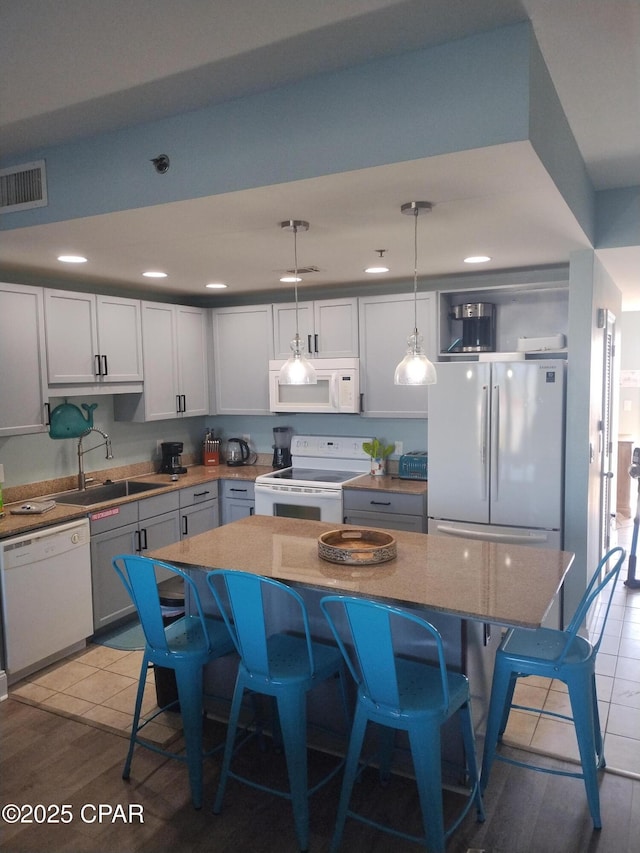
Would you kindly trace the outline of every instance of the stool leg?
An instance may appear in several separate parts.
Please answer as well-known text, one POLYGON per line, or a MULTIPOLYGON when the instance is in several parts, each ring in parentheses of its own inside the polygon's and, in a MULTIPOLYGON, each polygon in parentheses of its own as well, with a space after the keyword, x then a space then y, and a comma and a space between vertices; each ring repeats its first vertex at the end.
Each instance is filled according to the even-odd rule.
POLYGON ((176 668, 176 679, 182 719, 188 770, 193 804, 196 809, 202 808, 203 792, 202 775, 203 771, 202 742, 203 704, 203 670, 202 665, 190 666, 182 664, 176 668))
POLYGON ((480 791, 480 781, 478 769, 472 719, 470 705, 467 703, 460 708, 459 713, 465 751, 467 767, 470 783, 474 789, 474 796, 477 812, 477 818, 479 822, 484 822, 485 818, 484 808, 482 798, 480 791))
POLYGON ((481 776, 481 792, 485 791, 488 781, 490 772, 495 756, 496 749, 501 727, 506 725, 506 721, 513 691, 512 687, 513 675, 508 664, 503 659, 498 651, 496 659, 491 694, 485 737, 481 776))
POLYGON ((295 827, 300 849, 305 852, 308 848, 309 816, 306 727, 306 693, 298 689, 281 692, 278 696, 278 711, 288 773, 295 827))
POLYGON ((341 842, 352 790, 358 770, 358 764, 368 720, 365 712, 361 705, 357 703, 346 759, 343 780, 333 836, 330 850, 334 853, 339 849, 341 842))
POLYGON ((135 705, 128 753, 126 759, 122 774, 122 778, 126 780, 130 778, 130 771, 139 723, 149 661, 145 652, 143 656, 135 705))
POLYGON ((412 725, 408 731, 422 814, 424 830, 429 853, 445 853, 444 823, 442 800, 440 727, 426 726, 421 722, 412 725))
POLYGON ((236 680, 228 724, 226 741, 219 781, 213 810, 214 814, 219 814, 221 810, 235 743, 236 733, 241 705, 244 692, 244 683, 241 673, 238 673, 236 680))
POLYGON ((589 673, 576 673, 567 681, 582 767, 587 799, 594 827, 599 830, 602 825, 601 821, 597 769, 597 756, 595 726, 593 707, 592 682, 589 673))

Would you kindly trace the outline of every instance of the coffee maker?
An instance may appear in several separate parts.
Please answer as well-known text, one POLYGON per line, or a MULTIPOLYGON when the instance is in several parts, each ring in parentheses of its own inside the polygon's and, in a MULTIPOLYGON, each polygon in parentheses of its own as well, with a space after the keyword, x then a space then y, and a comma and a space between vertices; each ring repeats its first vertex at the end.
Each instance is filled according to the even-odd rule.
POLYGON ((291 452, 290 448, 293 431, 291 427, 273 427, 274 441, 274 451, 272 464, 275 469, 283 469, 291 466, 291 452))
POLYGON ((183 450, 183 442, 163 442, 161 446, 162 457, 160 473, 179 474, 186 473, 187 469, 182 465, 181 458, 181 454, 183 450))
POLYGON ((462 320, 462 333, 461 346, 457 346, 453 351, 470 352, 490 352, 495 351, 495 305, 488 303, 468 303, 452 306, 450 314, 451 319, 462 320))

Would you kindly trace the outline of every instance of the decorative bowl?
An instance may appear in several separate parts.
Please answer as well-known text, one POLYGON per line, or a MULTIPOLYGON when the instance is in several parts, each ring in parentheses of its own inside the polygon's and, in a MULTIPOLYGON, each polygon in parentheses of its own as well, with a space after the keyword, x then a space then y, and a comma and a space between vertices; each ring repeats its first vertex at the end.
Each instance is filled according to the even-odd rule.
POLYGON ((394 537, 383 531, 371 529, 351 529, 345 529, 328 531, 318 538, 318 553, 320 558, 333 563, 356 565, 369 565, 387 562, 397 557, 397 543, 394 537))

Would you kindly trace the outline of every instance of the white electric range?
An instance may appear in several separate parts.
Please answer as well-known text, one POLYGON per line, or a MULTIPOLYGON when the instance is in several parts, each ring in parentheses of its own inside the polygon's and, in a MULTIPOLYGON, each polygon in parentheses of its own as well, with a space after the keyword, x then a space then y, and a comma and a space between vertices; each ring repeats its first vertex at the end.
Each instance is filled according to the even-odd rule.
POLYGON ((343 522, 343 484, 370 472, 370 457, 362 448, 362 443, 372 439, 363 437, 293 436, 291 447, 292 463, 291 467, 258 476, 255 483, 255 513, 260 515, 281 516, 338 523, 343 522))

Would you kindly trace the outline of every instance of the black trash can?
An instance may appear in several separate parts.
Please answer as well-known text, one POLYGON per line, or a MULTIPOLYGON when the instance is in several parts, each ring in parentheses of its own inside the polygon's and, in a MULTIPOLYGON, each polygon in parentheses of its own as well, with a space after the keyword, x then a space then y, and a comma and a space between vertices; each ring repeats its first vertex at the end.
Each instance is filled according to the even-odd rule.
MULTIPOLYGON (((160 601, 164 625, 167 626, 183 616, 185 612, 184 593, 184 584, 183 579, 177 576, 158 584, 160 601)), ((154 664, 154 670, 157 705, 162 708, 178 700, 177 684, 174 670, 154 664)), ((180 708, 177 704, 168 710, 179 712, 180 708)))

